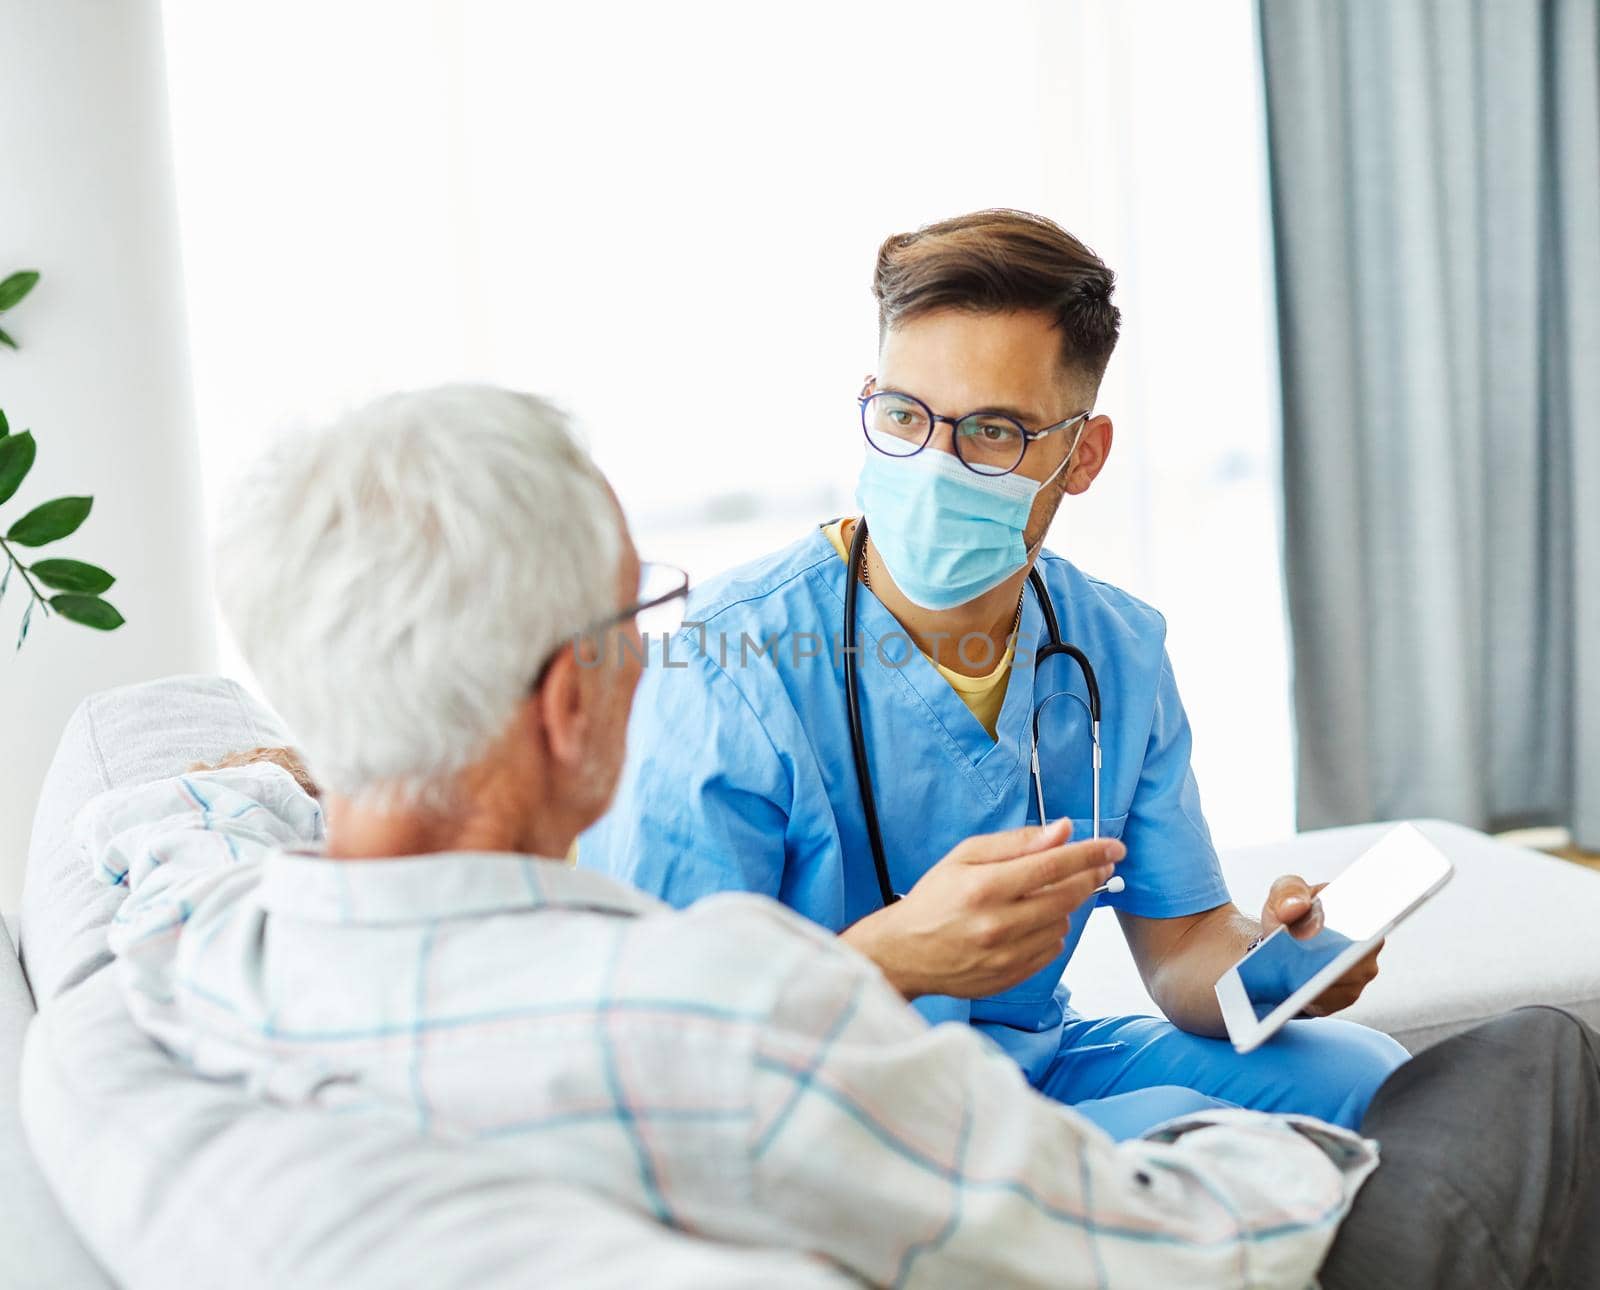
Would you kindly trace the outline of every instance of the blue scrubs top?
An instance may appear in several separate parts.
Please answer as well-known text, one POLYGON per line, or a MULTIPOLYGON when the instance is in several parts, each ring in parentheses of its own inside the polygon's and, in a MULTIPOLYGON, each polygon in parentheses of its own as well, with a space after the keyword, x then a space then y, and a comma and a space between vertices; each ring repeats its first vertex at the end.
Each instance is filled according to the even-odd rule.
MULTIPOLYGON (((633 707, 627 763, 613 808, 580 839, 580 865, 607 872, 679 906, 724 889, 765 893, 837 933, 881 906, 855 773, 843 686, 842 621, 846 568, 820 528, 784 550, 727 573, 695 591, 684 630, 651 656, 633 707)), ((1175 917, 1212 909, 1229 899, 1200 805, 1190 761, 1191 735, 1164 646, 1165 619, 1143 603, 1045 551, 1038 561, 1066 640, 1084 650, 1095 670, 1102 697, 1102 833, 1125 841, 1124 892, 1100 897, 1076 914, 1062 955, 1046 969, 997 997, 974 1000, 929 996, 916 1005, 930 1020, 969 1020, 1003 1045, 1036 1082, 1058 1050, 1068 1003, 1069 960, 1096 903, 1151 917, 1175 917)), ((861 710, 885 851, 896 891, 907 892, 929 867, 967 837, 1038 822, 1028 761, 1032 714, 1041 701, 1040 760, 1048 816, 1073 816, 1075 838, 1089 838, 1092 766, 1082 676, 1070 658, 1054 658, 1035 669, 1032 653, 1049 640, 1032 590, 1024 594, 1017 653, 994 739, 865 586, 857 601, 861 710)))

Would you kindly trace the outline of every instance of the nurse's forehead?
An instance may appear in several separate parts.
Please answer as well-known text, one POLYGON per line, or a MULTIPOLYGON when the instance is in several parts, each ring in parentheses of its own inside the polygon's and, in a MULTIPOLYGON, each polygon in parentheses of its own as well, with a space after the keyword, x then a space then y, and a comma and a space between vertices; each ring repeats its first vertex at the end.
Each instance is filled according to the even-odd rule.
POLYGON ((879 350, 878 387, 903 390, 918 396, 942 413, 957 413, 980 407, 1011 411, 1031 420, 1057 419, 1056 405, 1069 395, 1072 382, 1061 360, 1061 336, 1048 315, 1034 312, 982 313, 960 310, 940 310, 901 321, 887 330, 879 350))

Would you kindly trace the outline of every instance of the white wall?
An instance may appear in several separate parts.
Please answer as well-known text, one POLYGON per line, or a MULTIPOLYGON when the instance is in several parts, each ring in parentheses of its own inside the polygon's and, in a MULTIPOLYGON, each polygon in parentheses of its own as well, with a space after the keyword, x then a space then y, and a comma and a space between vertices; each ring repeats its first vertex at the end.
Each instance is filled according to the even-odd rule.
POLYGON ((109 685, 214 666, 215 648, 198 547, 201 515, 179 259, 160 12, 157 0, 0 0, 0 50, 5 51, 5 107, 0 113, 0 276, 23 267, 41 270, 43 282, 4 324, 23 346, 16 354, 0 348, 0 402, 16 432, 32 427, 39 442, 39 462, 3 514, 13 520, 31 505, 64 493, 95 495, 95 510, 77 535, 42 553, 81 558, 105 566, 120 579, 108 596, 127 616, 127 627, 105 635, 36 614, 24 649, 12 652, 25 598, 15 577, 0 613, 0 908, 15 910, 36 794, 63 724, 81 696, 109 685))

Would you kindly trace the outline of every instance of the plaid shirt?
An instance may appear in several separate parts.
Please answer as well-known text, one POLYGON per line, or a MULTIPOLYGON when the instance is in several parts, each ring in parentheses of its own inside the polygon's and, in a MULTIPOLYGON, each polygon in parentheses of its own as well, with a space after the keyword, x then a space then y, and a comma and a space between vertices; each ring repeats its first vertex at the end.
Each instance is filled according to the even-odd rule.
POLYGON ((810 1249, 873 1283, 936 1285, 1302 1287, 1309 1284, 1356 1189, 1377 1162, 1372 1144, 1315 1122, 1233 1111, 1176 1123, 1144 1140, 1117 1145, 1084 1119, 1030 1090, 1013 1062, 967 1025, 927 1026, 869 963, 820 929, 759 896, 717 895, 683 911, 556 861, 483 854, 333 863, 304 851, 322 832, 319 808, 276 766, 254 765, 114 791, 94 801, 78 822, 87 858, 104 881, 130 888, 111 935, 133 1016, 180 1061, 210 1077, 238 1077, 256 1095, 348 1116, 404 1116, 423 1132, 513 1155, 532 1172, 586 1186, 687 1231, 723 1240, 810 1249))

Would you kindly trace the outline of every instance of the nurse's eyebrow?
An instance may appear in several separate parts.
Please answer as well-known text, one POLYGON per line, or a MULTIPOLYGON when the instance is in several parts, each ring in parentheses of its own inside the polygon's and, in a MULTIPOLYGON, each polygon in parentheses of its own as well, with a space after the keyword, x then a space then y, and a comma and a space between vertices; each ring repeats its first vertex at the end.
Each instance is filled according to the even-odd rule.
POLYGON ((1001 405, 986 405, 973 410, 974 413, 1003 415, 1021 423, 1025 426, 1044 424, 1045 418, 1036 411, 1001 405))
MULTIPOLYGON (((1046 419, 1037 410, 1020 408, 1001 404, 987 404, 958 413, 945 414, 939 409, 933 409, 936 415, 950 415, 958 418, 976 414, 996 414, 1006 416, 1026 426, 1044 424, 1046 419)), ((926 404, 926 400, 912 391, 897 387, 883 386, 881 392, 890 393, 911 394, 926 404)))

